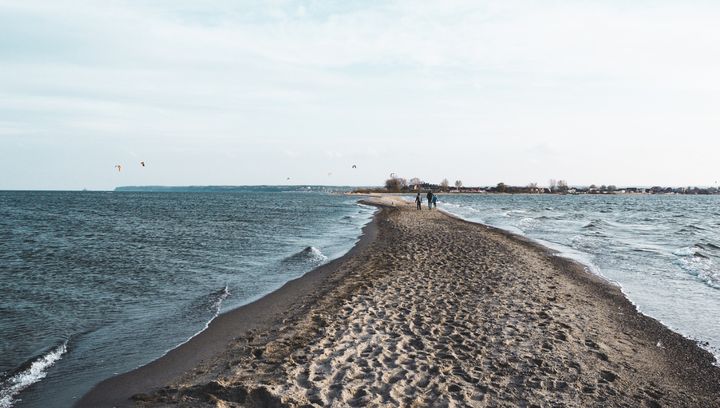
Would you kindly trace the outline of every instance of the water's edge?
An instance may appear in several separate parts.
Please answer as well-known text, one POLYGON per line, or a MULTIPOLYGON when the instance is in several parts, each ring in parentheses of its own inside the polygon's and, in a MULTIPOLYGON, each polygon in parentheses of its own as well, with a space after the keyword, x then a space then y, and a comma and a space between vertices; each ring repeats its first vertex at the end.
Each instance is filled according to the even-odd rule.
POLYGON ((98 383, 76 403, 75 407, 93 407, 110 405, 116 407, 134 406, 129 397, 136 394, 148 392, 166 385, 172 380, 199 363, 225 349, 229 341, 247 331, 271 327, 278 317, 287 310, 294 301, 316 289, 319 283, 338 270, 340 265, 366 247, 374 240, 377 233, 376 220, 381 210, 376 210, 371 218, 362 228, 361 234, 354 245, 344 254, 311 270, 299 277, 289 280, 274 290, 251 299, 246 303, 220 313, 208 323, 207 327, 186 341, 169 350, 162 356, 128 372, 108 378, 98 383))
POLYGON ((545 252, 550 256, 559 257, 576 264, 584 271, 589 274, 602 280, 605 284, 613 286, 618 288, 626 300, 635 308, 636 312, 659 323, 664 327, 673 332, 692 342, 698 347, 708 353, 714 359, 714 365, 720 367, 720 353, 710 348, 701 340, 692 337, 669 324, 655 317, 644 312, 628 295, 623 289, 622 284, 603 275, 599 267, 592 265, 586 264, 583 260, 574 258, 569 254, 564 253, 557 249, 551 248, 542 241, 499 227, 492 226, 476 221, 468 219, 441 208, 437 211, 439 211, 452 218, 468 223, 497 231, 512 239, 527 243, 538 248, 545 252))

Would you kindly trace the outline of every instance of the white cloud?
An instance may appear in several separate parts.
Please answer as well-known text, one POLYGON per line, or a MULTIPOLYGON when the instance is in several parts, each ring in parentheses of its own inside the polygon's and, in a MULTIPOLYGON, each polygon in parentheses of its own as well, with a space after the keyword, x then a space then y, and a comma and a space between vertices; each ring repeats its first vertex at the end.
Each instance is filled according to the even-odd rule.
MULTIPOLYGON (((273 183, 291 169, 307 182, 323 182, 329 162, 367 158, 362 171, 350 173, 337 183, 378 184, 390 170, 431 180, 454 174, 468 183, 526 183, 528 179, 567 178, 572 182, 709 184, 714 180, 705 156, 695 154, 698 146, 717 151, 720 125, 717 121, 720 55, 712 51, 720 39, 720 6, 710 2, 447 1, 342 2, 282 1, 248 3, 171 1, 162 2, 0 1, 0 150, 10 158, 0 161, 0 172, 21 160, 73 175, 74 157, 46 159, 18 146, 17 137, 35 140, 33 149, 52 150, 51 138, 73 151, 82 149, 111 161, 131 160, 127 148, 142 156, 161 155, 168 174, 182 174, 189 160, 216 158, 213 171, 196 170, 193 183, 273 183), (526 155, 528 146, 545 146, 553 151, 538 150, 526 155), (238 178, 218 180, 218 174, 238 174, 238 178), (613 152, 614 166, 606 165, 607 152, 613 152), (668 160, 679 170, 668 176, 668 160), (431 156, 435 167, 425 165, 431 156)), ((57 187, 111 187, 119 181, 89 172, 82 181, 59 181, 57 187)), ((20 174, 0 181, 0 189, 45 186, 44 181, 20 174)), ((127 180, 127 184, 154 184, 171 178, 127 180)), ((187 184, 180 176, 170 184, 187 184)))

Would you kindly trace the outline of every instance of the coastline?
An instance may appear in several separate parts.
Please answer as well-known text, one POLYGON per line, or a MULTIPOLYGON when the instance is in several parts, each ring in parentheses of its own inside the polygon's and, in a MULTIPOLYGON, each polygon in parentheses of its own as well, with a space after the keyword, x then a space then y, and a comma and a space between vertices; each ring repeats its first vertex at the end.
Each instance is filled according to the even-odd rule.
POLYGON ((98 384, 75 406, 162 406, 170 404, 200 407, 212 402, 266 403, 375 405, 395 402, 422 404, 423 398, 431 396, 460 404, 483 406, 555 401, 581 405, 606 403, 643 403, 648 406, 712 406, 720 400, 720 371, 710 353, 651 318, 638 312, 617 286, 592 273, 576 261, 552 255, 553 251, 523 236, 435 211, 414 212, 397 207, 410 207, 400 198, 376 197, 365 203, 381 207, 357 244, 348 254, 311 272, 255 302, 217 317, 203 333, 148 365, 98 384), (503 256, 468 257, 454 247, 470 250, 474 241, 451 240, 437 245, 450 256, 440 261, 419 257, 413 228, 425 228, 427 224, 414 224, 417 215, 434 228, 450 228, 472 234, 497 255, 510 255, 517 258, 510 261, 503 256), (415 277, 414 263, 430 263, 443 274, 422 275, 429 283, 427 295, 438 294, 438 299, 419 298, 415 288, 393 279, 394 274, 415 277), (412 291, 411 301, 423 302, 431 300, 450 310, 464 304, 461 315, 444 309, 429 310, 388 303, 384 293, 392 288, 401 297, 412 291), (411 384, 410 377, 430 372, 444 381, 411 384), (382 352, 368 354, 360 347, 370 340, 381 343, 382 352), (470 320, 477 305, 467 304, 465 296, 480 297, 479 321, 470 320), (463 285, 449 288, 444 280, 449 273, 457 274, 463 285), (356 371, 361 378, 328 378, 333 372, 344 373, 356 371), (403 360, 403 355, 426 362, 426 370, 403 360), (394 372, 392 377, 368 380, 368 374, 394 372), (317 369, 319 361, 332 367, 329 373, 317 369), (449 331, 443 335, 426 330, 429 326, 449 331), (391 323, 389 337, 376 338, 391 323), (482 357, 472 367, 458 363, 482 357), (386 247, 398 246, 404 250, 399 256, 386 247), (398 394, 398 387, 415 392, 405 396, 398 394), (408 328, 401 325, 412 316, 416 319, 408 328), (542 273, 547 280, 536 280, 535 272, 542 273), (464 286, 478 288, 475 294, 466 291, 464 286), (382 358, 381 365, 373 366, 373 360, 382 358), (378 380, 390 384, 379 388, 378 380), (372 400, 373 390, 381 396, 372 400), (304 374, 310 368, 315 377, 304 374), (468 267, 476 261, 479 269, 468 267), (420 392, 430 386, 430 394, 420 392), (452 257, 464 258, 457 264, 452 257), (501 283, 487 281, 489 276, 501 283), (463 316, 469 321, 456 321, 463 316))
MULTIPOLYGON (((206 328, 185 342, 170 350, 161 357, 131 371, 111 377, 98 383, 75 403, 74 407, 80 408, 107 407, 123 407, 134 406, 132 395, 152 391, 164 386, 169 382, 225 350, 228 343, 238 337, 254 331, 268 330, 281 323, 293 307, 300 307, 311 298, 321 296, 326 291, 329 278, 337 273, 339 266, 349 258, 364 250, 374 239, 377 233, 375 214, 373 220, 364 226, 359 240, 346 254, 314 269, 302 276, 286 283, 278 289, 250 303, 220 314, 211 321, 206 328)), ((341 279, 340 275, 332 279, 341 279)))
MULTIPOLYGON (((472 219, 473 215, 469 213, 467 216, 454 213, 450 208, 443 208, 438 210, 460 221, 474 224, 496 230, 516 239, 527 241, 538 248, 558 257, 570 260, 577 263, 593 275, 618 288, 638 312, 655 320, 664 326, 690 340, 714 356, 716 366, 720 367, 720 348, 715 341, 719 338, 706 331, 702 333, 693 333, 692 329, 677 323, 684 320, 665 316, 653 309, 654 304, 650 301, 637 296, 637 282, 634 286, 623 281, 624 276, 608 276, 605 269, 608 265, 594 261, 592 257, 603 256, 604 252, 594 252, 576 248, 570 244, 555 240, 549 236, 525 231, 523 227, 518 226, 517 230, 514 229, 515 225, 510 224, 493 226, 472 219)), ((654 302, 665 303, 668 297, 655 295, 654 302)), ((646 266, 635 258, 634 268, 642 269, 646 266)), ((712 320, 707 320, 707 325, 712 325, 712 320)), ((687 306, 681 303, 678 307, 687 306)), ((646 276, 650 276, 646 270, 646 276)), ((688 271, 689 275, 694 274, 688 271)))

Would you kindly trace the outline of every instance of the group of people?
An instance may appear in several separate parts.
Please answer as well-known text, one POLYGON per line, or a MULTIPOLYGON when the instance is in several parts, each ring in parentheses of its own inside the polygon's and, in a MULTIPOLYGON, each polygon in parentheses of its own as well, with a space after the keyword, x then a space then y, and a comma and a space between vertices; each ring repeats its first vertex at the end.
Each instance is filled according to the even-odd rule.
MULTIPOLYGON (((437 196, 430 191, 428 191, 427 196, 427 200, 428 208, 431 209, 437 206, 437 196)), ((422 204, 422 199, 420 193, 419 191, 415 199, 417 210, 421 210, 422 207, 421 202, 422 204)))

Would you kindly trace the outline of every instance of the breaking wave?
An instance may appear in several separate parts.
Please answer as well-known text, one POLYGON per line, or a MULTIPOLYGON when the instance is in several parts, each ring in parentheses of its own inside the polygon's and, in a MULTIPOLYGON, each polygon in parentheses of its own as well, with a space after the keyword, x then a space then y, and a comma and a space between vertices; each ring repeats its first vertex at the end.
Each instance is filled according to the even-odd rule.
POLYGON ((67 352, 67 341, 51 349, 45 353, 23 364, 5 378, 2 378, 0 385, 0 408, 11 408, 16 401, 15 396, 25 389, 46 377, 48 369, 61 359, 63 355, 67 352))
POLYGON ((308 246, 302 250, 284 259, 282 262, 287 264, 310 263, 322 263, 329 258, 318 248, 312 246, 308 246))
POLYGON ((700 244, 688 247, 684 247, 677 249, 672 253, 678 257, 677 263, 681 268, 689 274, 695 277, 707 285, 716 289, 720 289, 720 270, 710 256, 702 252, 706 248, 700 244))

